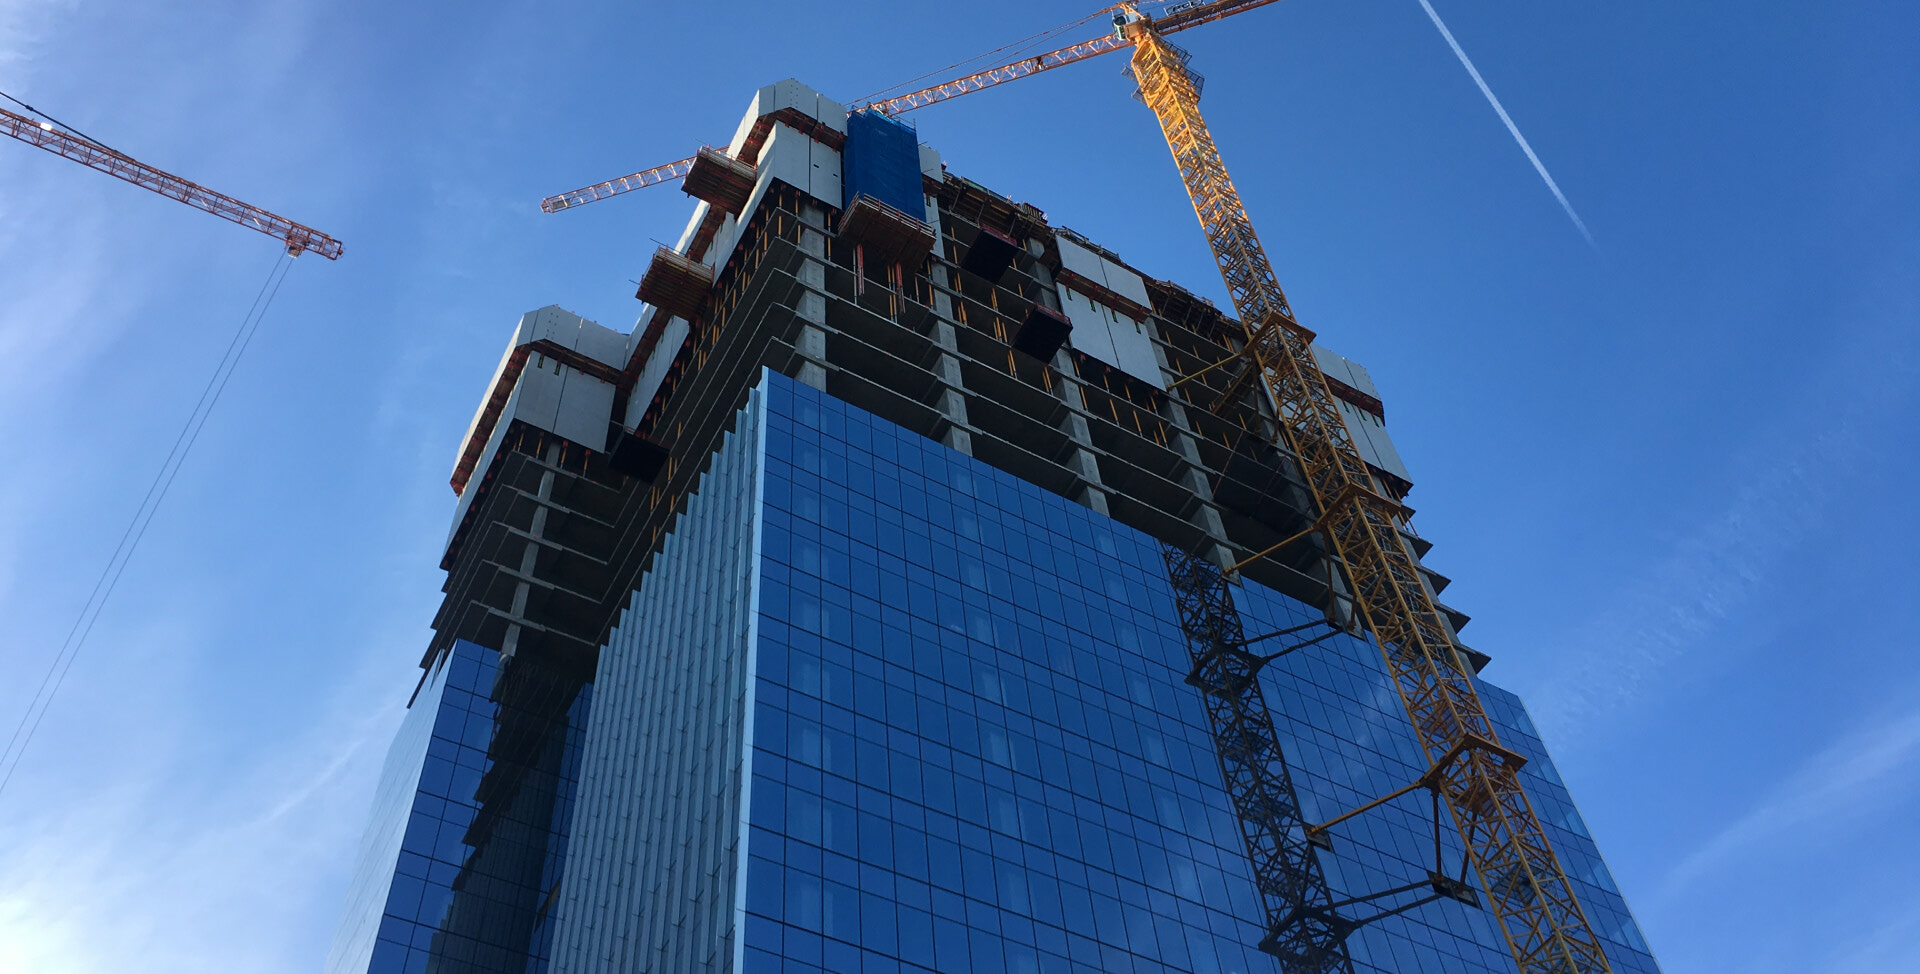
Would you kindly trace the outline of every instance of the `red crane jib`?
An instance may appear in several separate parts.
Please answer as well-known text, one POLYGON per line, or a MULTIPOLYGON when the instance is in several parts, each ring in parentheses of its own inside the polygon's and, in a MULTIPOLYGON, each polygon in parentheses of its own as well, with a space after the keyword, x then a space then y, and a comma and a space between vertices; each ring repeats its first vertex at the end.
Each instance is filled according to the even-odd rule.
POLYGON ((281 240, 292 255, 311 251, 333 261, 344 253, 341 241, 319 231, 159 169, 41 121, 0 108, 0 129, 11 137, 281 240))

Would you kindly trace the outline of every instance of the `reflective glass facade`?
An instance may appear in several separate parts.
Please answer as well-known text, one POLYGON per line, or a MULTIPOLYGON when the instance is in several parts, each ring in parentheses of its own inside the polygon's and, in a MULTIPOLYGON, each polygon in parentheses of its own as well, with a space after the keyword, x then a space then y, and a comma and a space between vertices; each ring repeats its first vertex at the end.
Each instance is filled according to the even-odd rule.
POLYGON ((460 640, 420 686, 393 749, 342 928, 329 959, 327 974, 428 974, 434 972, 537 974, 545 973, 553 923, 546 902, 564 863, 578 755, 592 687, 538 673, 531 666, 500 680, 497 652, 460 640))
MULTIPOLYGON (((1266 689, 1306 818, 1323 822, 1406 785, 1426 769, 1416 739, 1378 650, 1358 639, 1343 635, 1280 659, 1266 669, 1266 689)), ((1522 782, 1617 973, 1655 974, 1659 971, 1518 696, 1480 679, 1478 689, 1504 745, 1528 757, 1522 782)), ((1489 912, 1443 899, 1362 929, 1350 942, 1357 970, 1389 972, 1508 972, 1514 965, 1489 912)), ((1429 795, 1420 791, 1334 827, 1334 850, 1319 856, 1337 900, 1419 882, 1435 864, 1433 809, 1429 795)), ((1235 592, 1249 632, 1268 631, 1307 620, 1310 610, 1298 602, 1251 583, 1235 592)), ((1460 876, 1462 846, 1443 806, 1440 861, 1448 875, 1460 876)), ((1405 897, 1383 901, 1383 907, 1406 901, 1405 897)))
POLYGON ((590 718, 570 847, 574 852, 557 895, 553 970, 559 974, 641 971, 724 972, 735 970, 740 813, 754 614, 764 420, 761 393, 755 393, 701 476, 695 492, 599 654, 593 714, 590 718))
MULTIPOLYGON (((602 651, 590 687, 553 682, 545 695, 497 687, 493 651, 465 642, 422 689, 394 750, 361 881, 329 974, 443 971, 536 972, 690 971, 891 974, 938 972, 1279 974, 1278 963, 1257 950, 1259 905, 1215 757, 1156 541, 1113 520, 783 376, 765 373, 602 651), (380 903, 377 930, 353 918, 380 903)), ((1265 670, 1265 690, 1308 819, 1325 820, 1408 784, 1425 766, 1378 651, 1342 634, 1281 658, 1265 670)), ((1525 784, 1618 972, 1658 972, 1519 699, 1484 682, 1481 690, 1506 745, 1528 756, 1525 784)), ((1514 966, 1489 912, 1444 898, 1362 927, 1349 942, 1356 972, 1507 974, 1514 966)), ((1425 881, 1436 859, 1433 806, 1418 792, 1338 825, 1320 859, 1337 900, 1425 881)), ((1233 592, 1249 634, 1319 619, 1313 608, 1251 582, 1233 592)), ((1461 847, 1449 820, 1438 831, 1441 868, 1459 875, 1461 847)), ((1358 917, 1405 903, 1415 893, 1341 911, 1358 917)))
MULTIPOLYGON (((1258 909, 1241 840, 1220 781, 1197 691, 1182 682, 1189 667, 1156 542, 1128 527, 809 388, 775 377, 770 382, 746 895, 745 972, 1271 972, 1278 964, 1256 950, 1258 909)), ((1309 818, 1327 819, 1413 781, 1425 764, 1376 649, 1343 635, 1284 658, 1268 669, 1269 692, 1309 818)), ((1516 698, 1485 687, 1504 738, 1531 758, 1527 782, 1620 971, 1657 971, 1516 698)), ((1350 942, 1358 971, 1507 973, 1513 962, 1486 911, 1443 899, 1363 928, 1350 942)), ((1338 899, 1423 881, 1435 858, 1432 809, 1422 793, 1339 825, 1324 863, 1338 899)), ((1317 611, 1250 583, 1235 591, 1250 634, 1308 622, 1317 611)), ((1450 822, 1441 831, 1441 860, 1457 875, 1461 851, 1450 822)))

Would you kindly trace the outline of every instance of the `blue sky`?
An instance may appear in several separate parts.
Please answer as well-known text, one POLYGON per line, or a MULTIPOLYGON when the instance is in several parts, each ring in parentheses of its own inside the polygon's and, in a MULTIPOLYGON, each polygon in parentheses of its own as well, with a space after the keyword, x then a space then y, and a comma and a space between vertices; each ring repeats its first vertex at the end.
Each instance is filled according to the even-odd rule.
MULTIPOLYGON (((1920 971, 1920 740, 1914 430, 1920 427, 1920 59, 1911 4, 1546 3, 1431 0, 1593 234, 1587 245, 1415 0, 1294 0, 1180 36, 1208 81, 1203 106, 1297 312, 1330 346, 1371 368, 1417 488, 1410 501, 1493 679, 1523 694, 1668 971, 1920 971)), ((551 302, 623 330, 638 312, 632 285, 655 241, 677 237, 689 204, 670 187, 547 217, 539 198, 724 141, 756 86, 791 75, 847 100, 1086 13, 1075 3, 769 5, 204 3, 187 6, 0 0, 0 87, 137 156, 342 237, 343 261, 299 260, 0 804, 0 972, 309 971, 323 958, 371 791, 437 605, 453 452, 517 315, 551 302)), ((0 723, 9 734, 277 251, 268 239, 10 141, 0 162, 0 723)), ((1109 56, 913 115, 953 170, 1039 207, 1154 274, 1225 299, 1155 126, 1109 56)))

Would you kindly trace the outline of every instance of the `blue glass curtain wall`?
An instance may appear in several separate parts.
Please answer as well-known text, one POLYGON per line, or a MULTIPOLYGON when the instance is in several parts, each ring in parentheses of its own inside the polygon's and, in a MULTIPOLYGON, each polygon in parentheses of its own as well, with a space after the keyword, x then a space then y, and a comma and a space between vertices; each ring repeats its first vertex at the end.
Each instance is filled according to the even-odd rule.
MULTIPOLYGON (((1277 972, 1277 963, 1253 948, 1260 938, 1250 873, 1220 780, 1197 691, 1183 683, 1187 665, 1156 543, 1110 519, 788 379, 770 375, 745 914, 746 974, 834 972, 1277 972)), ((1270 666, 1268 690, 1309 817, 1328 818, 1411 782, 1424 763, 1376 649, 1343 635, 1270 666)), ((1362 972, 1509 972, 1513 964, 1487 912, 1444 900, 1365 928, 1351 941, 1362 972)), ((1574 872, 1620 971, 1657 971, 1579 822, 1516 699, 1487 687, 1503 735, 1532 757, 1529 784, 1574 872)), ((1357 895, 1423 878, 1434 860, 1431 808, 1420 794, 1343 823, 1323 861, 1338 894, 1357 895)), ((1251 583, 1236 591, 1249 632, 1270 631, 1318 617, 1309 607, 1251 583)), ((1458 870, 1460 846, 1449 823, 1442 830, 1445 861, 1458 870)))
POLYGON ((416 785, 405 808, 387 812, 404 823, 370 954, 338 952, 329 974, 544 974, 552 926, 547 902, 564 862, 583 721, 590 706, 591 686, 530 661, 514 661, 500 680, 497 652, 459 640, 416 697, 405 723, 432 728, 418 757, 416 785))

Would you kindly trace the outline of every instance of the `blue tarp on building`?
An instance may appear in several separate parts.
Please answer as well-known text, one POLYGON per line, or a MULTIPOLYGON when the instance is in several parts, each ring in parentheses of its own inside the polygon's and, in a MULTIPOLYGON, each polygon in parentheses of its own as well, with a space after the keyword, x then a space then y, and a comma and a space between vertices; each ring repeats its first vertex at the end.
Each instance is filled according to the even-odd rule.
POLYGON ((924 202, 917 136, 914 128, 878 112, 855 112, 848 117, 847 138, 844 147, 845 198, 849 206, 860 195, 870 196, 917 219, 924 217, 924 202))

